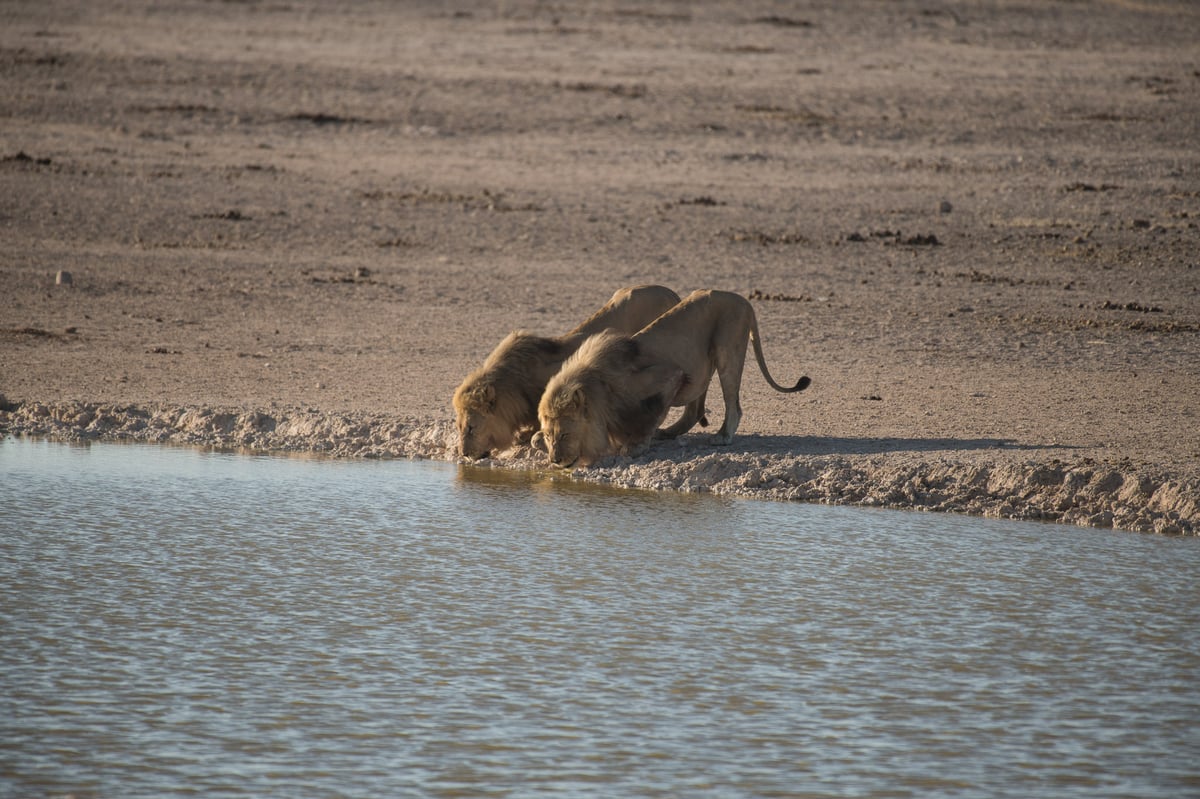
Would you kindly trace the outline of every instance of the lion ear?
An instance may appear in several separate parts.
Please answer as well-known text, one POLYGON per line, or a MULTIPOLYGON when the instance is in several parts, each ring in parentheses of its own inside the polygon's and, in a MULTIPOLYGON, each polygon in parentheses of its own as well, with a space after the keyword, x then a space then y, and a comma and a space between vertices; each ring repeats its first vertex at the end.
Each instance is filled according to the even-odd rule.
POLYGON ((473 392, 473 396, 478 406, 486 412, 491 412, 495 410, 496 396, 496 391, 494 385, 490 384, 486 384, 475 388, 473 392))
POLYGON ((550 399, 550 407, 558 414, 572 413, 583 406, 583 393, 582 388, 577 386, 569 390, 563 387, 553 393, 550 399))
POLYGON ((585 392, 582 386, 575 388, 569 399, 569 406, 572 410, 581 411, 584 409, 586 402, 585 398, 586 396, 585 392))

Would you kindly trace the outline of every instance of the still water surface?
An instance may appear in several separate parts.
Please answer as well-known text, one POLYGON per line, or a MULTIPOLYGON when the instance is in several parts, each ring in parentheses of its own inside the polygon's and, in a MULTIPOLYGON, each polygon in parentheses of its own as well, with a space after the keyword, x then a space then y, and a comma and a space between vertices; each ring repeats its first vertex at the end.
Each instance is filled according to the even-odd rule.
POLYGON ((436 463, 327 461, 256 457, 141 446, 72 446, 9 439, 0 450, 0 796, 411 797, 1101 796, 1182 797, 1200 793, 1200 541, 968 518, 624 491, 436 463))

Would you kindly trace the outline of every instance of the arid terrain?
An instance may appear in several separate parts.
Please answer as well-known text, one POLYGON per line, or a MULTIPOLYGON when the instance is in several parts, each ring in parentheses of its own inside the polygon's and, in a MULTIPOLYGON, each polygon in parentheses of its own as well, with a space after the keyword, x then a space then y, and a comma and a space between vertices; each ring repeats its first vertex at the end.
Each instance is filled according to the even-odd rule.
MULTIPOLYGON (((0 6, 0 434, 155 441, 356 456, 455 459, 451 392, 510 329, 564 333, 625 284, 733 290, 753 299, 768 363, 780 383, 809 374, 813 386, 801 395, 778 395, 747 365, 740 434, 730 447, 712 447, 704 430, 571 475, 621 485, 952 511, 1169 533, 1200 534, 1200 5, 1190 2, 664 2, 416 2, 12 0, 0 6)), ((547 468, 533 453, 515 452, 485 464, 500 468, 547 468)), ((709 417, 720 424, 719 392, 710 393, 709 417)))

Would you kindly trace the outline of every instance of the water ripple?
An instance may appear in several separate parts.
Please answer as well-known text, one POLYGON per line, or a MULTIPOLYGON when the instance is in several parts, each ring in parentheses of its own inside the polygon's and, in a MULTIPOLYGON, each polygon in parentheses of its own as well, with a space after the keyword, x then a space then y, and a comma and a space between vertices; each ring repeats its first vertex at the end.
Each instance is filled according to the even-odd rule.
POLYGON ((973 519, 611 490, 535 475, 505 476, 437 464, 269 459, 147 447, 75 447, 9 440, 0 443, 0 732, 5 742, 0 795, 413 796, 1186 796, 1200 792, 1200 596, 1200 541, 973 519))

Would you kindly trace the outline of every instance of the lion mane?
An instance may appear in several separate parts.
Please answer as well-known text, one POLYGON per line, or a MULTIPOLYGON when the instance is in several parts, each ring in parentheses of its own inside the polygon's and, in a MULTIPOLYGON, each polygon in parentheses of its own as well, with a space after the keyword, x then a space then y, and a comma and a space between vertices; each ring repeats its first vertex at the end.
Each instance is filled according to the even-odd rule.
POLYGON ((559 466, 588 465, 614 451, 635 455, 652 436, 665 417, 683 378, 683 372, 672 365, 646 367, 655 370, 658 389, 649 395, 640 394, 628 379, 626 365, 639 359, 641 350, 634 338, 614 331, 606 331, 589 337, 564 363, 562 368, 548 383, 537 408, 541 429, 539 446, 546 448, 552 462, 559 466))
POLYGON ((662 286, 637 286, 619 289, 605 305, 572 331, 560 337, 544 337, 522 330, 514 331, 504 338, 480 367, 468 375, 455 391, 452 399, 460 440, 460 451, 463 456, 477 459, 527 441, 537 428, 537 407, 546 384, 564 362, 590 335, 609 329, 633 334, 679 302, 678 294, 662 286))

